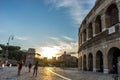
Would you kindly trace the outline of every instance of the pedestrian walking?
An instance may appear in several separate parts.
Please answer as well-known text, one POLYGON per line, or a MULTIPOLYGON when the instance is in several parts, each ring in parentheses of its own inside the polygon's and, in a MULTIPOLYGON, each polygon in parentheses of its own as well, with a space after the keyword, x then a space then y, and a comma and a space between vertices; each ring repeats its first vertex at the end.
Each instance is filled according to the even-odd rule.
POLYGON ((34 75, 37 76, 38 65, 38 61, 36 61, 34 65, 33 77, 34 75))
POLYGON ((20 75, 23 63, 23 61, 20 61, 18 64, 18 75, 20 75))
POLYGON ((30 62, 28 66, 29 72, 31 72, 32 64, 30 62))

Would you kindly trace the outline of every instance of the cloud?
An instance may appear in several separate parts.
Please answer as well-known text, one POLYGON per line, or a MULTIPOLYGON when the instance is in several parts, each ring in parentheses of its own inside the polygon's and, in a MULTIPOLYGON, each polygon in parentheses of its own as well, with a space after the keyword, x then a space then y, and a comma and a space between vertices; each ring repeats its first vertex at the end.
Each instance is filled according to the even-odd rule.
POLYGON ((15 36, 16 39, 23 41, 28 40, 26 37, 15 36))
POLYGON ((66 8, 67 13, 70 15, 73 20, 75 24, 80 24, 86 15, 87 13, 88 15, 88 13, 93 6, 96 0, 46 0, 47 5, 48 4, 52 4, 51 8, 52 6, 53 8, 53 4, 56 9, 62 8, 66 8))
POLYGON ((67 40, 72 41, 76 41, 74 39, 67 36, 63 36, 63 38, 65 38, 67 40))
POLYGON ((76 54, 78 50, 77 46, 78 48, 77 41, 74 40, 73 42, 73 39, 67 36, 63 36, 58 38, 59 37, 52 37, 54 36, 50 37, 49 35, 48 40, 48 42, 45 42, 49 44, 43 46, 37 45, 36 46, 36 52, 41 54, 42 56, 53 55, 53 53, 56 54, 57 57, 64 53, 65 50, 68 54, 74 55, 75 54, 70 54, 74 52, 76 54))
POLYGON ((76 41, 73 39, 69 37, 65 36, 64 35, 62 39, 60 39, 56 37, 49 37, 52 41, 53 39, 53 45, 50 46, 59 47, 59 50, 62 51, 67 51, 71 52, 72 51, 76 51, 77 53, 77 41, 76 41), (63 40, 63 38, 65 39, 67 40, 63 40), (74 40, 74 41, 73 42, 73 40, 74 40), (56 44, 56 45, 55 46, 55 44, 56 44))
POLYGON ((56 37, 48 37, 51 39, 57 41, 58 41, 60 40, 56 37))

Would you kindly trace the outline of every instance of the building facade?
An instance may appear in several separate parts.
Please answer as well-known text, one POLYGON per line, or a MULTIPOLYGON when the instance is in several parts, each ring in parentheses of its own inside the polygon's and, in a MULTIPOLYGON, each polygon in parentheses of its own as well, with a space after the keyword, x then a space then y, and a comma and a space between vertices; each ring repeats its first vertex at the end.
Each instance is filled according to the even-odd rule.
POLYGON ((33 48, 29 48, 28 51, 26 58, 26 65, 30 64, 28 63, 34 64, 35 56, 35 49, 33 48))
POLYGON ((118 65, 117 67, 118 62, 118 58, 120 55, 120 0, 96 0, 95 6, 92 9, 85 18, 80 26, 78 35, 79 39, 78 45, 79 43, 78 52, 78 61, 79 69, 82 70, 87 70, 95 72, 98 72, 111 73, 113 69, 117 72, 118 70, 118 65))
POLYGON ((65 51, 63 55, 62 53, 62 55, 58 57, 58 60, 63 62, 65 67, 77 67, 77 62, 78 64, 77 60, 78 62, 77 58, 68 54, 67 55, 65 51))

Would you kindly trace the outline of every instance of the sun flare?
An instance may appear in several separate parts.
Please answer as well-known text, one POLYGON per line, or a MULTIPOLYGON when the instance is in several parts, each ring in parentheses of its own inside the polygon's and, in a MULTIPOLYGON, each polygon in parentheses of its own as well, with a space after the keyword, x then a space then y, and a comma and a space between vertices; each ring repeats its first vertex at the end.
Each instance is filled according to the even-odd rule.
POLYGON ((42 48, 42 50, 41 55, 48 58, 52 58, 52 56, 55 56, 58 52, 60 50, 58 50, 54 48, 49 47, 46 47, 42 48))

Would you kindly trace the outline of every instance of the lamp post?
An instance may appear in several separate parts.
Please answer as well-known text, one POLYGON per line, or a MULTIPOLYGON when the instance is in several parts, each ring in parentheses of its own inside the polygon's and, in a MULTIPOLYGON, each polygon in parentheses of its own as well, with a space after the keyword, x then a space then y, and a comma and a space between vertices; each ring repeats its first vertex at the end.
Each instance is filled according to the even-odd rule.
MULTIPOLYGON (((1 52, 2 50, 1 45, 0 47, 1 52)), ((1 54, 0 56, 2 56, 1 54)))
POLYGON ((11 34, 8 39, 6 51, 6 58, 8 58, 9 52, 8 54, 8 49, 10 40, 13 40, 14 38, 13 34, 12 36, 11 34))

